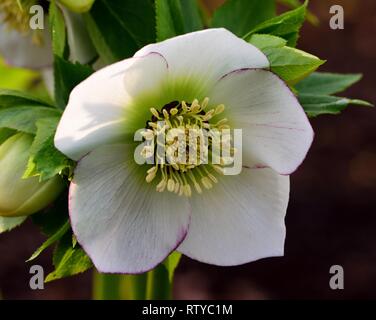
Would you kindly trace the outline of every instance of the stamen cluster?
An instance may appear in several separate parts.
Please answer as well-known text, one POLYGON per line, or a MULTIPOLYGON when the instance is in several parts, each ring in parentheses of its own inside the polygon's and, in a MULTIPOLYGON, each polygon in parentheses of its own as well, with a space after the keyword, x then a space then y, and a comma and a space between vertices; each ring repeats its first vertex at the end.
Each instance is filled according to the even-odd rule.
MULTIPOLYGON (((223 167, 226 163, 226 159, 220 157, 220 151, 212 146, 217 145, 223 146, 226 142, 221 141, 221 131, 231 129, 226 118, 217 117, 224 112, 225 106, 221 104, 208 110, 209 99, 205 98, 201 103, 196 99, 191 103, 174 101, 166 105, 160 110, 153 108, 149 109, 152 115, 151 120, 147 122, 146 130, 142 133, 146 143, 141 153, 144 159, 152 159, 154 165, 147 171, 146 182, 151 183, 158 175, 160 180, 155 187, 158 192, 167 191, 190 197, 193 189, 202 194, 202 188, 211 189, 214 183, 219 182, 214 173, 223 174, 223 167), (219 160, 209 162, 209 155, 219 160)), ((231 146, 231 139, 227 139, 227 146, 231 146)))

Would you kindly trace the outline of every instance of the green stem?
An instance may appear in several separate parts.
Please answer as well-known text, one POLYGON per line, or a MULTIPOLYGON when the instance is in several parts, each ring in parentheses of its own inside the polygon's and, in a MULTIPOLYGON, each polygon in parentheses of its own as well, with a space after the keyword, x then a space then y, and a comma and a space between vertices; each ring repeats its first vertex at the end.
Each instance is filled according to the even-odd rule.
POLYGON ((93 298, 96 300, 142 300, 146 299, 146 290, 147 274, 139 275, 127 275, 107 274, 99 273, 98 271, 94 271, 93 286, 93 298))
POLYGON ((169 279, 169 274, 165 266, 164 267, 163 263, 147 274, 147 291, 146 300, 168 300, 172 298, 172 285, 169 279))
POLYGON ((136 275, 132 275, 122 276, 122 281, 121 292, 122 296, 124 299, 135 300, 145 300, 146 298, 147 278, 147 274, 145 273, 146 274, 136 275))
POLYGON ((112 274, 102 274, 95 270, 94 272, 93 287, 93 298, 96 300, 121 300, 120 287, 121 281, 121 276, 112 274))

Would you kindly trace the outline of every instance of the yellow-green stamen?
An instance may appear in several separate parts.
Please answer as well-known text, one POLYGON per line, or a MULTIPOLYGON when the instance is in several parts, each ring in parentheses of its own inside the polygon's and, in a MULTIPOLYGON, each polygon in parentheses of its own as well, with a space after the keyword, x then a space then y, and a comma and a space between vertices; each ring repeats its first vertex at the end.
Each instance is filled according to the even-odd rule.
POLYGON ((145 141, 154 143, 145 146, 140 154, 146 159, 154 157, 154 163, 153 167, 149 168, 146 173, 146 182, 149 183, 156 181, 156 191, 161 192, 166 190, 173 193, 190 197, 194 189, 199 195, 206 189, 211 189, 218 180, 214 174, 223 174, 225 165, 227 165, 227 159, 224 159, 219 156, 220 162, 218 164, 208 163, 208 156, 212 154, 212 144, 217 141, 218 137, 209 135, 206 140, 202 131, 214 130, 218 131, 229 127, 227 118, 218 118, 225 110, 225 106, 222 104, 209 109, 209 99, 205 98, 201 103, 196 99, 189 103, 183 101, 179 102, 175 101, 165 105, 160 111, 155 108, 150 108, 151 116, 151 120, 147 122, 147 127, 143 134, 145 141), (167 148, 165 153, 168 159, 173 159, 178 161, 166 161, 156 150, 159 146, 167 148), (184 136, 180 138, 176 135, 168 135, 175 129, 184 136), (165 141, 161 142, 158 138, 161 134, 165 134, 165 141), (192 136, 192 131, 198 133, 192 136), (183 159, 178 157, 183 153, 183 159))

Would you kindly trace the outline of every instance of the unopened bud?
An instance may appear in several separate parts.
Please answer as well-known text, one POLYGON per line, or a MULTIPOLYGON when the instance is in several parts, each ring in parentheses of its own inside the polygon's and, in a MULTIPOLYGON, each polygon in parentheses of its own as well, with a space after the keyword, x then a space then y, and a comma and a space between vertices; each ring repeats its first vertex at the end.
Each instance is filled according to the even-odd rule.
POLYGON ((7 139, 0 147, 0 216, 8 217, 25 216, 30 215, 39 211, 55 200, 62 190, 64 186, 63 180, 58 176, 46 181, 40 182, 38 177, 32 177, 25 179, 22 178, 26 168, 33 139, 31 135, 19 133, 7 139))
POLYGON ((82 13, 86 12, 90 10, 95 1, 96 0, 60 0, 58 1, 73 12, 82 13))

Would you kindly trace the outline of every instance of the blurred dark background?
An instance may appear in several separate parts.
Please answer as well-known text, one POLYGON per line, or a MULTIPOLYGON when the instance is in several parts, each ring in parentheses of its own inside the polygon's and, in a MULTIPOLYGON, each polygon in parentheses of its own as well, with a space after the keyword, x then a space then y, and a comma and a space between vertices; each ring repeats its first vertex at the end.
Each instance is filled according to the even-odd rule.
MULTIPOLYGON (((376 110, 362 107, 351 107, 339 116, 323 116, 311 120, 317 136, 305 162, 291 178, 291 197, 286 221, 287 233, 285 257, 265 259, 239 267, 223 268, 201 264, 184 257, 176 273, 174 294, 177 299, 344 299, 376 299, 376 110), (329 268, 333 265, 343 265, 346 285, 344 290, 331 290, 329 286, 329 268)), ((329 61, 319 70, 346 73, 363 73, 365 78, 361 82, 346 92, 346 96, 376 102, 376 0, 311 0, 310 9, 322 20, 319 28, 306 23, 298 47, 329 61), (329 7, 335 4, 343 5, 345 12, 345 30, 331 30, 329 26, 329 7)), ((0 236, 0 286, 2 299, 89 299, 91 295, 91 272, 75 277, 48 284, 44 290, 31 291, 29 287, 29 265, 24 262, 44 240, 37 228, 29 222, 19 228, 0 236)), ((37 262, 50 271, 50 252, 45 252, 37 262)), ((207 0, 212 9, 223 1, 207 0)))

